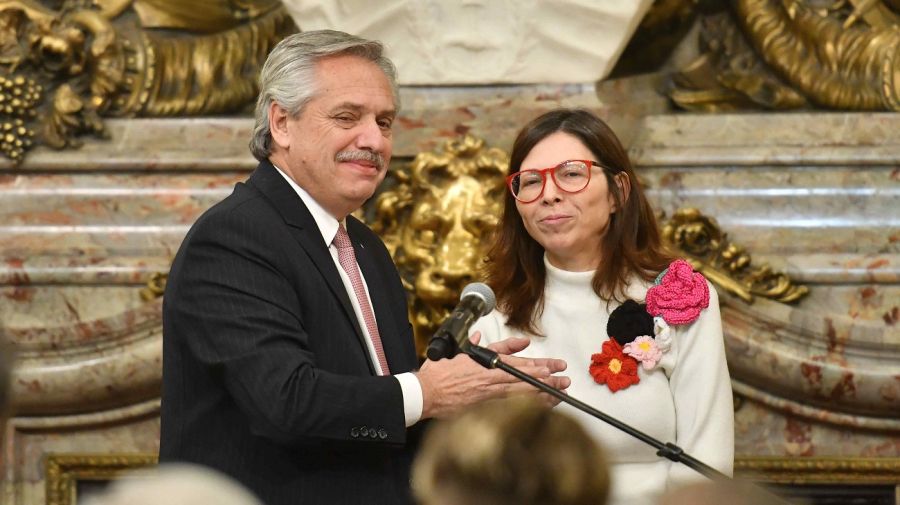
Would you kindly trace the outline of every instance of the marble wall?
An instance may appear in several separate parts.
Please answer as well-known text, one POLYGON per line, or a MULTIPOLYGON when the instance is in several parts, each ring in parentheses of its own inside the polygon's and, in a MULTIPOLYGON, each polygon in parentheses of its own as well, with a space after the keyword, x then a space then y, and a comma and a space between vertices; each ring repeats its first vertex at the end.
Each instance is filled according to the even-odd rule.
MULTIPOLYGON (((830 113, 703 115, 670 115, 650 76, 592 86, 518 86, 479 88, 404 88, 404 108, 396 134, 395 163, 402 163, 466 131, 486 139, 489 145, 508 149, 517 128, 535 115, 558 106, 587 106, 606 116, 628 144, 655 205, 670 216, 679 207, 693 206, 712 217, 759 263, 767 263, 809 286, 812 294, 793 307, 758 298, 752 305, 721 293, 730 365, 740 406, 736 413, 738 456, 900 458, 900 332, 900 252, 900 114, 830 113)), ((90 141, 77 152, 35 150, 22 167, 0 164, 0 327, 22 352, 14 386, 18 412, 6 428, 0 460, 0 502, 11 505, 45 504, 48 454, 153 454, 158 446, 160 365, 160 299, 145 301, 140 292, 153 273, 166 271, 184 233, 203 210, 224 196, 256 166, 246 147, 252 121, 247 118, 109 120, 110 141, 90 141)))

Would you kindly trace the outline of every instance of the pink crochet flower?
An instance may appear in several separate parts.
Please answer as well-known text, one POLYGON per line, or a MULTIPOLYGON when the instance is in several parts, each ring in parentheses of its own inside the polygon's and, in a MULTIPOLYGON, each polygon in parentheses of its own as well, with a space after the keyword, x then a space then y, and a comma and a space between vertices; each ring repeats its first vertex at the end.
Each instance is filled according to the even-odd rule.
POLYGON ((652 370, 657 364, 662 357, 662 353, 653 337, 648 336, 639 336, 633 341, 626 344, 623 348, 623 352, 641 362, 645 370, 652 370))
POLYGON ((701 274, 694 271, 688 262, 679 259, 672 262, 658 284, 649 289, 646 296, 647 312, 654 316, 662 316, 668 324, 687 324, 697 319, 702 309, 708 307, 709 301, 709 293, 706 280, 701 274))

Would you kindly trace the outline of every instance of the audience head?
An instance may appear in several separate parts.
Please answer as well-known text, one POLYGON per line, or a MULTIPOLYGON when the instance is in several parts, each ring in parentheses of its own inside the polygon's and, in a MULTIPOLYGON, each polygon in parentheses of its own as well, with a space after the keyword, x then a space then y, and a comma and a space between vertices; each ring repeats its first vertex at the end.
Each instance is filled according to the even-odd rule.
POLYGON ((600 448, 574 419, 558 410, 552 410, 535 398, 517 397, 480 404, 452 419, 440 421, 429 431, 413 467, 413 491, 421 505, 536 505, 541 504, 570 505, 597 505, 605 503, 609 484, 607 463, 600 448))
POLYGON ((208 468, 183 464, 164 465, 147 471, 138 471, 114 481, 105 491, 86 500, 86 505, 193 505, 204 504, 227 505, 264 505, 240 484, 224 475, 208 468))

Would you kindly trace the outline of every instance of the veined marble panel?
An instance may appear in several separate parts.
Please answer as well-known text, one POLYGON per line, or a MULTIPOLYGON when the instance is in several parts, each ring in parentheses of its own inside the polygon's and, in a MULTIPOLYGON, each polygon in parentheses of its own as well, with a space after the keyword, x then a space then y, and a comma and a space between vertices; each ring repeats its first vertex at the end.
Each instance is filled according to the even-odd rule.
MULTIPOLYGON (((811 287, 811 294, 794 307, 758 299, 752 306, 723 295, 723 317, 735 390, 744 405, 737 411, 738 455, 900 457, 897 413, 900 409, 899 321, 900 317, 900 203, 900 114, 804 114, 664 115, 664 101, 653 94, 653 77, 589 86, 536 86, 403 90, 404 108, 396 134, 395 164, 407 163, 416 153, 431 150, 464 131, 486 138, 488 145, 508 150, 518 127, 541 112, 560 106, 587 106, 608 118, 628 145, 655 206, 670 216, 678 207, 692 206, 717 219, 732 241, 747 248, 755 264, 767 263, 811 287)), ((152 273, 165 271, 190 224, 214 202, 225 196, 256 164, 245 148, 253 120, 243 118, 110 121, 111 141, 87 143, 82 150, 60 153, 38 148, 21 168, 0 163, 0 327, 23 351, 15 385, 19 411, 5 435, 1 469, 4 505, 30 505, 42 502, 42 456, 54 452, 154 452, 158 441, 157 399, 160 376, 160 301, 145 302, 138 293, 152 273)))
POLYGON ((745 401, 736 414, 737 455, 898 457, 900 448, 900 330, 897 326, 900 297, 900 117, 896 114, 789 114, 677 115, 648 117, 630 149, 656 207, 669 215, 680 207, 695 207, 716 219, 731 241, 746 248, 755 264, 766 263, 810 287, 811 294, 792 307, 758 298, 752 306, 730 296, 720 296, 728 357, 736 394, 745 401))

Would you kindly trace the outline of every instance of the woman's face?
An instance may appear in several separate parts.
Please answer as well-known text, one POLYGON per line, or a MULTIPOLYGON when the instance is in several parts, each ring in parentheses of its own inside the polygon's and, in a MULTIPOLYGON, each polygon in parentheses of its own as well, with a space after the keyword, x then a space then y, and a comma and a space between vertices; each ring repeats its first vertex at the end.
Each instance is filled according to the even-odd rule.
MULTIPOLYGON (((542 196, 530 204, 516 201, 516 206, 528 233, 545 249, 548 259, 553 266, 570 271, 587 271, 596 269, 602 258, 600 247, 602 239, 609 225, 611 214, 615 212, 615 200, 610 191, 602 168, 594 166, 589 184, 582 192, 570 193, 561 190, 557 187, 548 172, 542 196)), ((564 161, 576 159, 596 161, 596 156, 576 137, 564 132, 556 132, 537 143, 524 159, 520 169, 538 169, 552 167, 564 161)))

